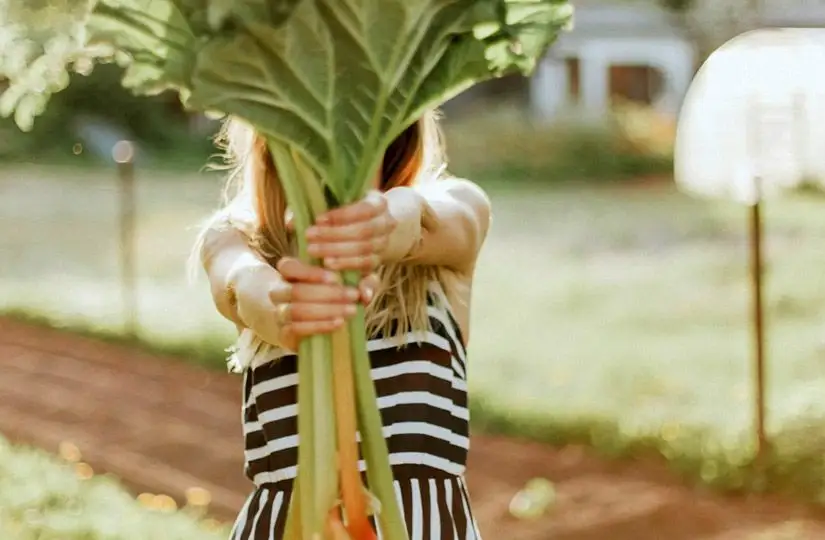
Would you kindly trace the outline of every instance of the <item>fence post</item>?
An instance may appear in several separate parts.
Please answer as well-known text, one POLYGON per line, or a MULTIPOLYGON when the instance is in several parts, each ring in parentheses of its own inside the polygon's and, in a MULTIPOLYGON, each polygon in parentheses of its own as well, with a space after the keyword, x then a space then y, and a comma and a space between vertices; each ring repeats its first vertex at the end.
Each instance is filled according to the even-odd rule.
POLYGON ((124 332, 127 336, 134 338, 138 333, 138 307, 135 256, 135 205, 134 150, 134 146, 130 141, 122 140, 113 145, 112 156, 117 166, 119 179, 119 226, 120 240, 119 244, 121 279, 121 294, 123 310, 124 332))
MULTIPOLYGON (((764 274, 763 253, 763 227, 760 202, 758 198, 751 207, 750 218, 750 245, 752 288, 753 308, 753 333, 755 349, 754 361, 755 381, 755 391, 756 449, 757 462, 763 465, 767 446, 767 439, 765 423, 766 412, 765 357, 765 343, 763 281, 764 274)), ((758 186, 758 177, 756 181, 758 186)))
POLYGON ((754 405, 754 425, 756 444, 756 466, 763 466, 768 443, 766 431, 766 336, 764 306, 764 229, 762 210, 764 156, 766 140, 765 131, 768 112, 759 100, 752 98, 747 109, 748 137, 747 143, 752 167, 752 203, 749 209, 749 241, 752 305, 752 323, 754 351, 753 359, 754 405))

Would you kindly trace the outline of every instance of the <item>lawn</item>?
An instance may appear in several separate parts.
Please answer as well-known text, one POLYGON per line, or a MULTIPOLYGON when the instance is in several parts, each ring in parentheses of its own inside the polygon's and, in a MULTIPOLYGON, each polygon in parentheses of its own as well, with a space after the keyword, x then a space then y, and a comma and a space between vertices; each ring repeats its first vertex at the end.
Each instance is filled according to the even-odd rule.
POLYGON ((172 501, 168 497, 143 495, 141 503, 133 498, 111 478, 94 475, 90 468, 81 462, 73 463, 62 462, 40 451, 11 445, 0 437, 0 538, 11 540, 100 540, 116 538, 120 540, 216 540, 226 538, 228 533, 225 527, 210 520, 199 520, 194 513, 175 509, 172 501))
MULTIPOLYGON (((585 439, 607 450, 621 451, 634 441, 652 441, 666 455, 712 482, 735 486, 743 480, 733 470, 749 458, 748 430, 752 421, 748 276, 744 209, 726 203, 693 200, 666 184, 629 187, 552 187, 536 183, 512 187, 499 180, 487 184, 495 206, 494 226, 479 266, 474 292, 470 379, 478 426, 514 430, 543 440, 585 439)), ((117 260, 116 182, 111 172, 19 167, 0 170, 0 229, 5 231, 0 240, 0 309, 47 316, 57 322, 116 331, 122 323, 117 260)), ((804 427, 825 420, 825 275, 825 200, 801 196, 768 205, 770 362, 769 429, 783 433, 782 453, 792 461, 821 454, 825 446, 804 427)), ((159 344, 180 344, 213 353, 230 342, 233 328, 214 313, 204 281, 189 286, 183 266, 198 222, 217 202, 220 179, 209 175, 184 176, 144 171, 139 174, 138 254, 141 330, 144 338, 159 344)))

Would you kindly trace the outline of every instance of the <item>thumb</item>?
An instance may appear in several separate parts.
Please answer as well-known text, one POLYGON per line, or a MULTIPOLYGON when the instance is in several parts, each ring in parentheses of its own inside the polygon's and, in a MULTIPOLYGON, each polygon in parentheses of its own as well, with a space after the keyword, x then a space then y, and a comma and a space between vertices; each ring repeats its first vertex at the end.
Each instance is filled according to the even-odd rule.
POLYGON ((280 329, 279 336, 279 345, 283 348, 291 352, 297 352, 298 350, 299 341, 293 330, 292 325, 289 324, 280 329))
POLYGON ((374 298, 376 290, 380 284, 380 280, 377 274, 373 273, 359 281, 359 289, 361 296, 361 301, 365 306, 370 304, 374 298))

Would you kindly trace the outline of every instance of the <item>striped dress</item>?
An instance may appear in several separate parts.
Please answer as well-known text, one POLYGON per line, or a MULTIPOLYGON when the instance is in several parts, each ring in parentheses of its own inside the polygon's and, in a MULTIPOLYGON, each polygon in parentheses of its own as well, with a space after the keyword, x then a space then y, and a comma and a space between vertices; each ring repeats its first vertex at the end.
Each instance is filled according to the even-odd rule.
MULTIPOLYGON (((395 479, 394 486, 411 540, 481 540, 471 512, 464 476, 469 443, 466 372, 466 354, 460 331, 441 287, 431 286, 428 295, 428 309, 432 330, 426 334, 397 336, 393 341, 380 336, 368 342, 372 371, 395 479), (397 348, 398 339, 408 344, 402 348, 397 348)), ((282 540, 288 505, 297 468, 297 358, 291 355, 245 369, 243 419, 245 442, 245 473, 257 487, 247 500, 233 528, 231 540, 282 540)), ((362 473, 366 465, 360 461, 362 473)))

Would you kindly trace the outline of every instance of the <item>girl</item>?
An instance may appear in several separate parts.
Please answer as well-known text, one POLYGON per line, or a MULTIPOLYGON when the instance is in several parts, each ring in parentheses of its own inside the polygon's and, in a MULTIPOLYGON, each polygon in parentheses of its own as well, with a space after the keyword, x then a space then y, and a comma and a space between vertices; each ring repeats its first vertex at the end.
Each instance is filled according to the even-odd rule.
POLYGON ((232 540, 281 539, 297 463, 296 358, 292 353, 303 336, 334 331, 353 315, 356 302, 367 304, 368 348, 395 479, 395 489, 412 540, 451 540, 480 538, 471 512, 464 477, 468 448, 466 353, 473 272, 490 223, 490 203, 484 192, 472 183, 447 176, 442 165, 442 151, 434 115, 429 113, 390 144, 374 186, 376 190, 361 202, 327 212, 307 233, 311 254, 323 260, 323 267, 309 267, 293 257, 291 230, 283 190, 263 139, 237 121, 229 121, 223 133, 229 157, 236 166, 240 187, 203 230, 196 250, 209 279, 219 313, 235 323, 242 333, 233 366, 244 373, 245 474, 257 485, 238 518, 232 534, 232 540), (348 289, 335 280, 334 270, 360 270, 366 276, 357 289, 348 289))

